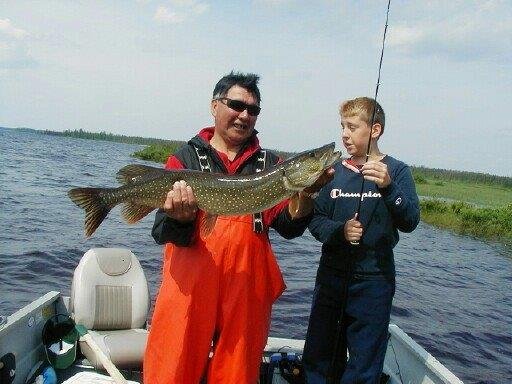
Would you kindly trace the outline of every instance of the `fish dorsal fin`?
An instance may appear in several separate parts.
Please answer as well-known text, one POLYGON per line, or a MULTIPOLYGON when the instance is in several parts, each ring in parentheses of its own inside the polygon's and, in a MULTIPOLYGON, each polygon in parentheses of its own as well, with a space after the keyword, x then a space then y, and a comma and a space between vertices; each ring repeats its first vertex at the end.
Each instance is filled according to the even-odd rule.
POLYGON ((156 208, 154 207, 147 206, 131 202, 126 202, 122 209, 122 215, 126 222, 130 224, 134 224, 143 218, 156 208))
POLYGON ((116 178, 119 182, 123 184, 131 183, 136 181, 142 177, 147 175, 151 173, 164 173, 165 171, 164 169, 138 164, 131 164, 122 168, 116 173, 116 178))
POLYGON ((218 217, 218 215, 212 215, 208 213, 201 215, 199 226, 199 229, 200 235, 203 239, 209 235, 210 235, 214 228, 218 217))

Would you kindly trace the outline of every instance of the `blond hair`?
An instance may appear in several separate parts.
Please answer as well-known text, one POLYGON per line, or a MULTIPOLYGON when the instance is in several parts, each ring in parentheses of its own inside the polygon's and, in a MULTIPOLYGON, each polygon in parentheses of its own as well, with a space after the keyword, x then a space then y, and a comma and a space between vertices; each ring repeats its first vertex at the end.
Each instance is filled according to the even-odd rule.
POLYGON ((372 98, 366 97, 359 97, 354 99, 344 101, 341 105, 339 111, 341 117, 350 117, 357 116, 368 125, 372 124, 372 118, 374 106, 376 103, 376 111, 374 120, 373 124, 377 123, 381 125, 381 136, 384 131, 385 121, 385 115, 383 110, 379 103, 372 98))

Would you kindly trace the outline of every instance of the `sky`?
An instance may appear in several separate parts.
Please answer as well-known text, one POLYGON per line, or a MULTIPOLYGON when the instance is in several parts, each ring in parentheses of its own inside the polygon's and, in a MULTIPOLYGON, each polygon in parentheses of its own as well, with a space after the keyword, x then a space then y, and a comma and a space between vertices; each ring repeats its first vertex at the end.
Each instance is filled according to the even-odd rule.
MULTIPOLYGON (((294 0, 212 1, 206 0, 43 1, 3 0, 0 9, 0 126, 55 130, 83 129, 87 131, 179 140, 187 140, 213 121, 209 108, 213 87, 220 78, 232 70, 257 73, 261 76, 262 111, 256 125, 263 147, 288 151, 300 151, 335 141, 341 149, 338 107, 343 100, 360 96, 374 96, 388 1, 294 0)), ((413 165, 512 176, 512 22, 512 1, 425 0, 397 1, 391 3, 378 98, 386 114, 386 129, 379 142, 380 150, 413 165)))

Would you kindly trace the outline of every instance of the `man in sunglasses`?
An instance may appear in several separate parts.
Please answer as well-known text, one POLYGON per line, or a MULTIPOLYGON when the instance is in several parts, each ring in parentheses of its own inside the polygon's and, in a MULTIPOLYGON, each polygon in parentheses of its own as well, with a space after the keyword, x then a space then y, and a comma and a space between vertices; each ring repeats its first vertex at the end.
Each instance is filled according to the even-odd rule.
MULTIPOLYGON (((198 384, 203 377, 209 383, 257 383, 262 352, 266 344, 269 328, 272 303, 283 293, 285 285, 268 238, 268 228, 273 227, 282 237, 291 238, 302 235, 310 220, 313 206, 312 194, 333 177, 330 169, 310 189, 259 214, 218 218, 212 233, 201 239, 196 225, 198 210, 193 190, 183 181, 177 182, 167 196, 164 209, 157 211, 152 233, 157 244, 165 244, 162 283, 156 302, 144 362, 144 383, 163 383, 198 384)), ((210 108, 216 125, 203 129, 183 147, 168 159, 166 169, 190 169, 229 174, 251 174, 276 164, 280 159, 275 154, 261 149, 255 127, 260 108, 260 95, 257 75, 232 72, 219 80, 214 89, 210 108)))

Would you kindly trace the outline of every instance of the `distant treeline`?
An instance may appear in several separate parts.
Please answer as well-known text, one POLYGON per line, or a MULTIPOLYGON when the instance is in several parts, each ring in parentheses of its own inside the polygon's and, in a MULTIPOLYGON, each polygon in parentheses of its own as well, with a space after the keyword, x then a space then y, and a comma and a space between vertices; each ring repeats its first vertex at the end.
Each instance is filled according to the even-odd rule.
POLYGON ((508 188, 512 188, 512 177, 498 176, 489 174, 472 172, 440 169, 428 168, 422 166, 418 167, 412 167, 413 175, 416 183, 426 183, 428 179, 432 179, 442 181, 458 181, 491 185, 498 186, 502 186, 508 188))
MULTIPOLYGON (((86 139, 119 142, 129 144, 149 145, 158 144, 168 144, 180 146, 186 142, 182 141, 177 141, 153 138, 121 135, 109 133, 102 131, 98 133, 85 131, 81 129, 76 130, 66 130, 62 132, 50 131, 51 130, 37 131, 46 134, 56 136, 65 136, 86 139)), ((23 130, 31 130, 26 128, 23 130)))
MULTIPOLYGON (((84 139, 101 140, 134 144, 145 145, 149 146, 139 151, 134 153, 133 156, 142 159, 162 163, 166 161, 168 156, 173 153, 186 142, 182 141, 132 136, 128 136, 109 133, 103 131, 98 133, 88 132, 82 129, 74 130, 66 130, 61 132, 46 130, 42 131, 29 128, 17 128, 22 130, 43 133, 49 135, 75 137, 84 139)), ((501 186, 507 188, 512 188, 512 177, 498 176, 484 173, 428 168, 421 166, 412 166, 412 171, 416 183, 428 183, 428 180, 449 181, 457 181, 484 184, 494 186, 501 186)), ((289 152, 272 150, 284 159, 296 154, 293 152, 289 152)))
MULTIPOLYGON (((41 131, 28 128, 19 128, 23 130, 38 132, 50 135, 72 137, 85 139, 111 141, 132 144, 148 145, 147 147, 134 153, 133 156, 144 160, 157 162, 161 163, 165 163, 168 157, 186 143, 185 141, 171 140, 133 136, 120 135, 109 133, 103 131, 98 133, 88 132, 81 129, 75 130, 67 130, 60 132, 47 130, 41 131)), ((271 150, 285 159, 293 155, 295 153, 275 150, 271 150)))

